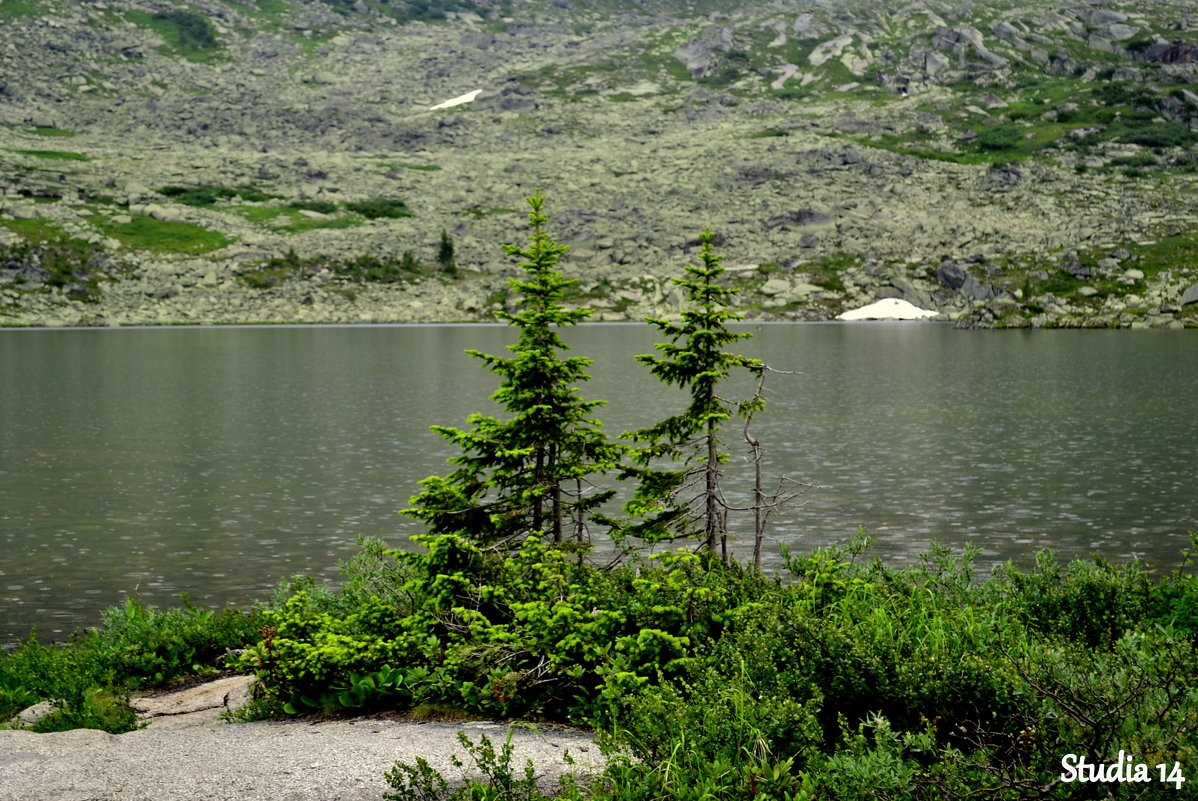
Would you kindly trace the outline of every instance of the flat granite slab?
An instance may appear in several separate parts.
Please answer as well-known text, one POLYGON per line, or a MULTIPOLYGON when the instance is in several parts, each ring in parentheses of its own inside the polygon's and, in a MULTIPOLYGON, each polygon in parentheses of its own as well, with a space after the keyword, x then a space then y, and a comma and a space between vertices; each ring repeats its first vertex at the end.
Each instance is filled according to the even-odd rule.
MULTIPOLYGON (((499 748, 507 734, 508 724, 487 722, 415 723, 384 717, 327 720, 269 721, 229 724, 218 719, 232 695, 249 689, 233 677, 183 691, 135 701, 148 727, 118 736, 89 729, 39 735, 25 730, 0 730, 0 801, 330 801, 377 801, 390 789, 383 776, 397 760, 413 763, 421 756, 452 781, 461 777, 450 761, 453 754, 470 764, 457 736, 462 731, 475 743, 484 734, 499 748)), ((556 788, 558 779, 574 770, 564 759, 567 750, 581 771, 596 770, 602 760, 591 733, 559 726, 537 728, 513 726, 514 764, 521 776, 525 760, 532 759, 544 790, 556 788)))

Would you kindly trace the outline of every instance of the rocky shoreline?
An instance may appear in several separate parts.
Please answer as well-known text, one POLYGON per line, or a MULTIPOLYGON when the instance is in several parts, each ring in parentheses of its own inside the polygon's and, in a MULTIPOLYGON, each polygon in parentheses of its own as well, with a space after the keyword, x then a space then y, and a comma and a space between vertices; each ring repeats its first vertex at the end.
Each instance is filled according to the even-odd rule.
MULTIPOLYGON (((99 327, 264 324, 398 324, 492 322, 496 311, 516 309, 520 298, 509 295, 506 272, 452 279, 435 275, 392 284, 351 283, 320 276, 293 279, 267 289, 249 289, 237 277, 237 263, 187 260, 143 265, 135 274, 105 283, 98 299, 81 302, 61 287, 24 295, 0 317, 0 327, 99 327)), ((977 280, 960 265, 946 262, 936 270, 937 281, 914 279, 900 271, 865 267, 843 270, 839 275, 840 287, 833 291, 811 282, 817 278, 798 267, 789 272, 752 265, 728 271, 729 284, 739 288, 739 311, 751 320, 786 321, 827 321, 880 300, 894 298, 940 313, 932 320, 953 322, 959 328, 1178 328, 1198 326, 1198 285, 1185 279, 1147 284, 1142 273, 1109 257, 1109 279, 1126 288, 1125 293, 1097 297, 1082 290, 1082 302, 1071 303, 1067 298, 1034 298, 1034 311, 1015 293, 977 280)), ((573 304, 593 309, 592 321, 639 321, 647 317, 676 317, 680 308, 680 294, 669 278, 627 271, 610 274, 601 282, 581 280, 573 304)))

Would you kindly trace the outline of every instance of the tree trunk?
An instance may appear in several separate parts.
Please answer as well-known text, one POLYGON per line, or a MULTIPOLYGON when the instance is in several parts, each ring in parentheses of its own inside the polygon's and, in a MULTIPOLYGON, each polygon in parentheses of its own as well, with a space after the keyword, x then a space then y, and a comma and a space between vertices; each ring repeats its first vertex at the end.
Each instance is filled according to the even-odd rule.
POLYGON ((706 502, 706 528, 707 548, 710 554, 716 554, 717 541, 720 531, 718 497, 718 469, 719 465, 715 423, 709 419, 707 426, 706 502))
POLYGON ((544 483, 544 464, 545 460, 544 445, 537 448, 534 477, 535 487, 533 502, 532 531, 542 531, 543 521, 543 497, 541 489, 544 483))
POLYGON ((560 480, 556 476, 557 451, 556 446, 551 446, 550 455, 549 475, 554 476, 551 480, 551 491, 552 539, 555 544, 560 544, 563 538, 562 523, 562 497, 560 480))
POLYGON ((759 573, 762 566, 762 549, 764 537, 765 519, 765 508, 764 493, 762 487, 762 460, 760 442, 746 432, 746 436, 752 448, 755 471, 754 496, 754 512, 755 526, 753 564, 759 573))

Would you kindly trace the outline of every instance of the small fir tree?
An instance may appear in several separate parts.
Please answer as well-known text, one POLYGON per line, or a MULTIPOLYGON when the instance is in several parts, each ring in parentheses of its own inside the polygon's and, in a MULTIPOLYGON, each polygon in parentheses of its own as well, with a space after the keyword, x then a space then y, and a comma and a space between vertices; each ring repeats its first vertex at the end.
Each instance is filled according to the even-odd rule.
POLYGON ((541 533, 562 544, 568 529, 581 539, 588 515, 614 492, 585 493, 589 477, 613 469, 621 448, 609 442, 591 412, 605 402, 582 399, 576 385, 589 377, 583 372, 592 360, 582 357, 561 357, 566 347, 557 330, 577 323, 592 313, 586 309, 568 309, 561 304, 565 290, 576 282, 555 269, 560 256, 568 250, 545 234, 544 197, 538 192, 528 199, 531 234, 525 247, 504 245, 509 256, 517 259, 525 277, 508 279, 513 290, 524 298, 520 311, 496 313, 519 331, 517 343, 508 347, 513 355, 504 357, 471 350, 466 353, 483 361, 502 381, 492 398, 507 416, 503 419, 483 414, 470 415, 468 430, 435 425, 432 429, 461 449, 461 454, 448 460, 457 467, 450 475, 429 477, 404 513, 427 523, 431 534, 462 534, 480 544, 502 547, 518 545, 527 535, 541 533))
POLYGON ((652 540, 701 535, 706 549, 713 554, 726 532, 726 517, 720 489, 721 466, 728 457, 719 447, 720 425, 732 415, 733 404, 717 395, 717 385, 737 367, 759 372, 764 366, 757 360, 722 350, 728 344, 753 336, 749 333, 729 331, 726 324, 744 317, 726 307, 735 290, 716 285, 723 270, 720 257, 713 252, 714 235, 709 229, 701 234, 700 265, 686 267, 687 278, 672 279, 683 289, 690 308, 682 310, 679 323, 650 317, 646 320, 670 339, 655 346, 658 353, 636 356, 660 381, 689 390, 690 402, 685 410, 650 427, 624 435, 644 445, 633 454, 633 466, 625 471, 640 481, 625 510, 642 521, 626 529, 625 533, 652 540), (654 467, 664 461, 668 466, 654 467))
POLYGON ((451 276, 456 276, 457 272, 454 244, 447 230, 443 229, 438 250, 437 260, 443 272, 451 276))

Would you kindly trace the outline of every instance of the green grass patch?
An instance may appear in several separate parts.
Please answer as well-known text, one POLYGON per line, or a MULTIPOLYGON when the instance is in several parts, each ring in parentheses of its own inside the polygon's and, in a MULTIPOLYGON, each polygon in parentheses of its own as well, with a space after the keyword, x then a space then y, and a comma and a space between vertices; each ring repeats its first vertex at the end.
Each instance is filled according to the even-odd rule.
POLYGON ((49 160, 58 160, 89 161, 90 159, 85 155, 69 151, 30 149, 6 149, 11 153, 49 160))
POLYGON ((35 127, 22 129, 27 133, 48 138, 67 137, 74 137, 75 133, 71 131, 50 126, 37 126, 35 127))
MULTIPOLYGON (((1164 99, 1178 90, 1172 85, 1148 87, 1119 81, 1085 84, 1074 78, 1046 78, 1026 81, 1017 87, 1018 98, 991 112, 997 120, 983 125, 977 115, 966 111, 968 105, 983 105, 982 93, 992 91, 968 81, 954 85, 955 97, 946 105, 926 105, 919 110, 939 116, 949 129, 938 137, 955 143, 952 149, 926 147, 933 135, 918 130, 867 137, 845 137, 864 145, 921 158, 967 164, 1005 164, 1039 156, 1049 147, 1086 154, 1109 143, 1133 144, 1159 151, 1172 148, 1189 149, 1198 143, 1198 134, 1183 125, 1158 120, 1164 99)), ((1137 163, 1111 165, 1138 168, 1152 165, 1137 163)))
POLYGON ((45 6, 36 0, 3 0, 0 4, 0 21, 11 22, 39 17, 47 12, 45 6))
POLYGON ((428 172, 439 171, 443 168, 438 165, 428 164, 419 164, 403 162, 381 162, 379 166, 389 169, 403 169, 428 172))
POLYGON ((363 224, 362 218, 356 215, 345 215, 324 219, 317 219, 302 217, 282 230, 291 233, 299 233, 311 230, 347 229, 357 227, 363 224))
POLYGON ((39 219, 18 219, 14 220, 0 220, 0 225, 15 233, 27 239, 38 240, 65 236, 60 227, 51 221, 39 219))
POLYGON ((129 222, 116 222, 111 219, 96 220, 97 229, 106 236, 114 238, 130 249, 173 254, 202 254, 225 247, 234 240, 229 236, 189 223, 159 220, 145 215, 132 214, 129 222))
POLYGON ((178 56, 197 63, 210 63, 224 59, 223 48, 212 25, 203 14, 184 9, 174 9, 151 14, 140 10, 127 10, 124 15, 128 22, 153 30, 163 38, 165 45, 161 50, 170 55, 178 56))
POLYGON ((1129 244, 1126 248, 1136 256, 1134 266, 1149 276, 1168 270, 1189 272, 1198 264, 1198 233, 1181 233, 1164 237, 1151 244, 1129 244))

